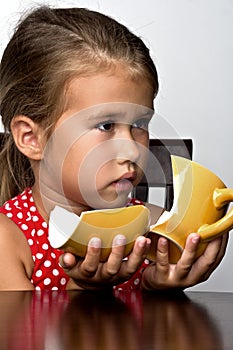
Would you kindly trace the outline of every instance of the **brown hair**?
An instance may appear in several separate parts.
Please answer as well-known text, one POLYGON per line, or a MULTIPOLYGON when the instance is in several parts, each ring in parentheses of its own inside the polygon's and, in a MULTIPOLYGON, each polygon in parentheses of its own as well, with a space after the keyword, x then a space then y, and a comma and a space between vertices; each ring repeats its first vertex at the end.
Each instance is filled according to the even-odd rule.
POLYGON ((65 88, 70 80, 76 76, 85 76, 110 69, 115 64, 119 62, 126 66, 130 77, 135 79, 139 77, 147 79, 156 95, 158 88, 158 81, 156 68, 150 56, 148 49, 140 38, 131 32, 124 26, 113 19, 100 13, 82 8, 55 9, 43 6, 33 11, 21 20, 6 48, 3 55, 0 67, 0 111, 5 131, 5 140, 3 149, 0 155, 0 177, 1 181, 0 204, 34 183, 34 176, 28 159, 17 150, 10 132, 10 124, 13 117, 19 115, 24 115, 43 125, 46 133, 57 118, 62 114, 64 106, 65 88))

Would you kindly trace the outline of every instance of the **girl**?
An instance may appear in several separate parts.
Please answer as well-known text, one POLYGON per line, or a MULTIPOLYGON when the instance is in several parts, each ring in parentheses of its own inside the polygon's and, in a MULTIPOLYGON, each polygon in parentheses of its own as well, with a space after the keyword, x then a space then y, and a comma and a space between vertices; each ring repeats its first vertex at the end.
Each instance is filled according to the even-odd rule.
MULTIPOLYGON (((81 8, 65 9, 54 9, 43 7, 35 10, 21 21, 3 54, 0 71, 1 92, 0 97, 2 122, 5 130, 4 148, 1 153, 1 177, 0 241, 2 253, 0 259, 0 290, 59 289, 97 289, 113 287, 120 289, 142 288, 152 290, 175 288, 183 289, 207 279, 220 262, 224 254, 227 242, 227 235, 210 243, 202 256, 195 260, 199 237, 196 233, 189 236, 182 257, 176 265, 169 265, 168 242, 161 238, 158 243, 156 264, 150 264, 145 259, 151 241, 143 236, 137 238, 132 252, 127 260, 123 259, 125 237, 119 234, 114 239, 110 256, 104 264, 99 261, 101 242, 98 238, 91 239, 84 259, 62 252, 51 247, 48 240, 48 222, 50 210, 58 203, 79 215, 82 211, 97 208, 128 205, 128 194, 140 180, 146 159, 146 150, 148 146, 148 124, 153 114, 153 102, 158 90, 157 72, 148 50, 142 41, 125 27, 107 16, 81 8)), ((150 206, 152 218, 155 223, 162 212, 161 208, 150 206)), ((133 199, 130 204, 136 204, 133 199)))

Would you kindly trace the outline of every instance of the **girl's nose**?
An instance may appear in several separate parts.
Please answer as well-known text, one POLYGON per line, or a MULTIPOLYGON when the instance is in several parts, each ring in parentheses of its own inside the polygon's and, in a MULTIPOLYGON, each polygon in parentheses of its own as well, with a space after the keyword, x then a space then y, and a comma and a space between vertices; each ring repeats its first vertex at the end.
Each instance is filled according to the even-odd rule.
POLYGON ((140 157, 140 144, 131 137, 124 137, 126 138, 119 139, 117 140, 118 146, 117 158, 118 162, 122 163, 123 162, 129 161, 136 164, 140 157))

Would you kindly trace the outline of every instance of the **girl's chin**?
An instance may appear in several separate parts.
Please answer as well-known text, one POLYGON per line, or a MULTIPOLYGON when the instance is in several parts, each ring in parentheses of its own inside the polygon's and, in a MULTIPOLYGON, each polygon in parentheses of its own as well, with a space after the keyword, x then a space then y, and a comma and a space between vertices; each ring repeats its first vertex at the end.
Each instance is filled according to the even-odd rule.
POLYGON ((93 190, 90 188, 85 188, 85 190, 76 197, 80 197, 74 200, 74 194, 67 197, 71 200, 68 201, 72 206, 79 205, 83 207, 95 209, 109 209, 113 208, 124 207, 129 201, 130 194, 132 190, 132 185, 128 187, 128 184, 122 183, 117 188, 121 190, 117 192, 115 186, 110 186, 106 188, 99 190, 93 190))
POLYGON ((127 192, 126 192, 118 194, 119 193, 115 193, 115 195, 103 195, 99 194, 99 198, 92 199, 89 201, 88 202, 93 209, 109 209, 123 207, 129 202, 129 193, 127 192))

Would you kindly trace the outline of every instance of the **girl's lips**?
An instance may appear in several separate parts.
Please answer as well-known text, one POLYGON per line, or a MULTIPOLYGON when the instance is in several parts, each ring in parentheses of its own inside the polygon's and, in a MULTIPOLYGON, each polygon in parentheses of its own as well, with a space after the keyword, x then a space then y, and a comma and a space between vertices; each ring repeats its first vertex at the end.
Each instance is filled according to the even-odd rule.
POLYGON ((121 192, 131 192, 133 189, 133 185, 131 181, 132 180, 130 180, 126 178, 123 178, 113 183, 113 185, 118 193, 121 192))
POLYGON ((136 176, 137 176, 136 171, 132 171, 134 172, 128 172, 122 175, 119 180, 124 180, 124 179, 129 181, 132 182, 135 180, 136 176))
POLYGON ((124 174, 119 178, 119 179, 113 182, 113 186, 114 186, 117 192, 128 192, 128 193, 132 191, 133 189, 133 181, 135 180, 136 176, 136 172, 128 172, 124 174))

